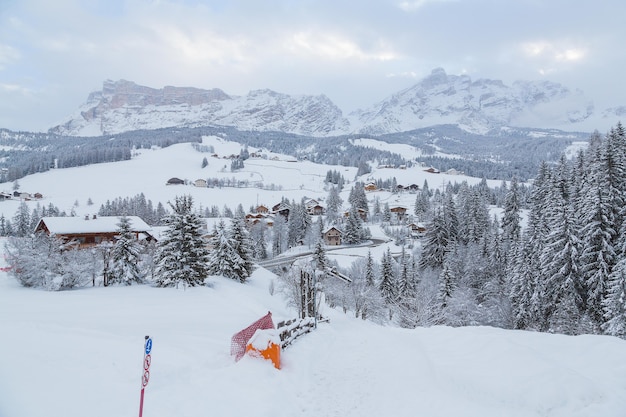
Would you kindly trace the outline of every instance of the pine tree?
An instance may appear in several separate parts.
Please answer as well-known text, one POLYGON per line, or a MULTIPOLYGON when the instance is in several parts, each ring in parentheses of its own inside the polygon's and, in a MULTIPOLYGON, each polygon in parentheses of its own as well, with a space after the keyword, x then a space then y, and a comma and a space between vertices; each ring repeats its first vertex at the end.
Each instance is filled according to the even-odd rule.
POLYGON ((620 261, 615 266, 609 278, 607 285, 607 295, 603 301, 604 321, 603 329, 606 334, 626 338, 626 258, 622 257, 620 261))
POLYGON ((317 265, 317 269, 324 271, 329 264, 328 257, 327 259, 326 253, 322 239, 318 239, 315 245, 314 253, 313 254, 313 258, 317 265))
POLYGON ((504 199, 504 212, 502 222, 503 236, 503 240, 507 249, 514 245, 519 241, 521 234, 520 198, 518 181, 516 177, 514 177, 511 182, 511 186, 504 199))
POLYGON ((557 332, 573 334, 580 317, 582 302, 578 288, 581 282, 581 275, 579 267, 581 244, 577 234, 576 225, 569 200, 570 194, 566 163, 562 160, 557 173, 553 178, 553 183, 547 210, 548 227, 551 232, 546 239, 546 245, 541 258, 541 268, 547 278, 545 283, 546 297, 546 311, 550 329, 557 332))
POLYGON ((397 297, 397 292, 395 276, 393 268, 393 260, 391 256, 390 249, 388 248, 383 257, 381 263, 381 277, 379 285, 379 290, 381 295, 387 304, 395 304, 397 297))
POLYGON ((350 210, 343 233, 342 237, 342 241, 347 244, 356 244, 361 242, 364 238, 364 232, 363 228, 362 221, 356 207, 353 206, 350 210))
POLYGON ((208 249, 202 237, 202 221, 192 210, 193 202, 191 196, 176 197, 174 203, 168 203, 174 212, 165 219, 167 227, 162 238, 158 244, 155 262, 156 266, 155 273, 157 287, 172 287, 181 284, 192 286, 203 285, 208 273, 208 249))
POLYGON ((230 274, 232 274, 230 277, 243 283, 250 277, 253 271, 252 252, 252 245, 245 224, 244 217, 236 217, 231 224, 229 236, 233 243, 234 256, 232 260, 232 264, 230 274))
POLYGON ((32 232, 30 221, 30 216, 28 206, 23 200, 18 207, 17 211, 13 218, 13 222, 12 223, 15 236, 22 237, 29 236, 32 232))
POLYGON ((367 214, 369 212, 368 203, 367 197, 366 197, 364 189, 364 184, 358 181, 351 190, 349 196, 348 201, 351 206, 364 210, 367 214))
POLYGON ((453 240, 450 236, 442 208, 435 211, 434 216, 426 231, 419 265, 421 269, 430 268, 439 268, 443 266, 445 255, 453 240))
POLYGON ((331 222, 338 218, 343 202, 339 194, 339 191, 337 187, 331 187, 327 199, 326 216, 331 222))
POLYGON ((450 262, 451 257, 446 257, 446 261, 444 262, 442 270, 439 276, 439 298, 440 308, 443 310, 447 308, 453 292, 455 285, 455 278, 453 273, 453 269, 450 262))
POLYGON ((374 287, 375 283, 374 261, 370 251, 368 249, 367 259, 366 257, 365 276, 365 282, 367 286, 374 287))
POLYGON ((274 223, 272 229, 272 255, 276 256, 284 252, 287 248, 287 232, 288 232, 286 220, 282 215, 275 216, 274 223))
POLYGON ((134 237, 132 232, 130 220, 127 216, 121 216, 118 225, 118 238, 113 247, 111 255, 111 262, 109 274, 111 284, 119 284, 130 285, 134 283, 141 283, 143 279, 143 275, 139 268, 141 247, 134 237))
POLYGON ((606 189, 605 175, 606 161, 602 162, 602 148, 597 148, 595 160, 592 164, 583 187, 584 199, 580 202, 582 227, 581 234, 582 244, 581 263, 583 282, 586 292, 586 310, 596 325, 601 325, 604 321, 603 301, 606 296, 607 281, 616 261, 616 252, 613 244, 617 234, 615 227, 616 223, 614 216, 611 199, 606 189))

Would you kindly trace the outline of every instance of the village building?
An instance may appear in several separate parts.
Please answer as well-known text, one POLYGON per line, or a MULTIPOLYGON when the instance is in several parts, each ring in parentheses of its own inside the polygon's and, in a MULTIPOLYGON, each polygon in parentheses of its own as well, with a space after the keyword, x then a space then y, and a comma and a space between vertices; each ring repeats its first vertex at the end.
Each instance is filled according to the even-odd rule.
POLYGON ((285 219, 286 220, 288 220, 291 207, 288 203, 284 202, 282 202, 277 204, 272 207, 272 214, 278 214, 282 215, 285 219))
POLYGON ((206 188, 208 184, 206 179, 198 179, 194 181, 193 185, 197 187, 199 187, 206 188))
POLYGON ((426 232, 427 229, 426 229, 422 223, 411 223, 407 225, 407 226, 409 230, 409 235, 414 238, 418 238, 423 236, 426 232))
POLYGON ((341 245, 341 231, 335 227, 331 226, 324 231, 323 234, 324 243, 327 245, 332 246, 341 245))
MULTIPOLYGON (((35 233, 40 232, 62 239, 66 242, 75 242, 78 248, 85 248, 97 245, 104 242, 114 242, 119 235, 119 229, 120 217, 116 216, 91 216, 87 215, 83 217, 43 217, 38 223, 35 229, 35 233)), ((130 223, 131 231, 137 240, 142 240, 151 241, 155 239, 152 233, 152 228, 147 224, 138 216, 127 216, 130 223)))
POLYGON ((405 207, 399 206, 395 206, 390 208, 390 212, 394 215, 396 220, 399 222, 403 221, 406 217, 406 213, 407 209, 405 207))
MULTIPOLYGON (((367 220, 367 212, 365 209, 359 208, 358 207, 357 211, 362 221, 366 222, 367 220)), ((344 217, 347 218, 349 217, 350 213, 350 211, 345 211, 344 213, 344 217)))

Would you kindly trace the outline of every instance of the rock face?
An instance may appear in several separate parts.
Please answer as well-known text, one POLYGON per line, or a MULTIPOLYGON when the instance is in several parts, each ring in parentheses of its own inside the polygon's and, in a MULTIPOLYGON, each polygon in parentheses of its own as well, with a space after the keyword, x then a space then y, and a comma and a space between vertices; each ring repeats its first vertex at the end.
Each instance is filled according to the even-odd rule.
POLYGON ((616 107, 600 113, 595 111, 594 104, 579 91, 571 91, 562 85, 547 81, 518 81, 509 86, 498 80, 481 79, 474 81, 467 75, 449 75, 439 67, 415 85, 399 92, 368 108, 357 110, 344 117, 342 112, 327 96, 292 96, 268 90, 255 90, 244 96, 231 96, 219 89, 206 90, 189 87, 167 87, 157 89, 141 86, 129 81, 105 81, 102 90, 91 93, 86 103, 63 123, 50 129, 51 133, 70 135, 93 136, 112 134, 133 130, 214 125, 232 126, 242 130, 263 131, 279 131, 314 136, 328 136, 352 133, 381 134, 406 131, 436 125, 451 124, 473 133, 483 133, 509 127, 555 128, 565 130, 591 131, 608 123, 616 123, 618 117, 625 115, 624 107, 616 107))
POLYGON ((267 90, 252 91, 245 97, 230 96, 219 89, 205 90, 188 87, 165 87, 161 89, 154 89, 123 80, 115 81, 104 81, 103 89, 90 94, 86 103, 65 122, 50 129, 50 133, 81 136, 94 136, 118 133, 133 130, 182 126, 189 127, 212 125, 233 126, 243 130, 283 131, 316 136, 339 134, 348 130, 348 122, 342 116, 342 111, 325 96, 291 96, 267 90))

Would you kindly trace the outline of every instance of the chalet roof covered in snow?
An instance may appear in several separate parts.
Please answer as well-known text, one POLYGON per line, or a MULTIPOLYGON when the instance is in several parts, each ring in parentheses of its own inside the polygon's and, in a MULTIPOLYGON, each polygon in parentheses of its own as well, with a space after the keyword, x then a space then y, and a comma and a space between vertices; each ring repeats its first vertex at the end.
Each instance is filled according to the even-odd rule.
MULTIPOLYGON (((89 233, 112 233, 118 231, 121 217, 117 216, 86 216, 82 217, 42 217, 35 230, 39 230, 43 222, 51 234, 66 234, 89 233)), ((130 222, 131 231, 136 232, 146 232, 151 230, 151 227, 138 216, 127 216, 130 222)))

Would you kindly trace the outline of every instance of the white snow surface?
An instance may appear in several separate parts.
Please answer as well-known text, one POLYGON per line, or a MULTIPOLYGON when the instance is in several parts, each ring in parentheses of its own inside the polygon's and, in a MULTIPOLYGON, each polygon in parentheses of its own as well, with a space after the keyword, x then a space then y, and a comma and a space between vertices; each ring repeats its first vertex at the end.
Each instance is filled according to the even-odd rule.
POLYGON ((296 316, 279 294, 271 295, 268 289, 274 275, 259 268, 246 285, 219 277, 210 278, 211 287, 178 289, 145 286, 93 288, 62 292, 49 292, 23 288, 1 271, 0 277, 0 415, 6 417, 58 416, 69 417, 132 416, 138 414, 143 366, 144 335, 153 338, 149 382, 145 389, 143 416, 339 416, 377 417, 384 416, 505 416, 622 417, 626 408, 626 341, 601 335, 573 337, 479 327, 459 328, 437 327, 411 330, 375 325, 327 308, 328 323, 318 323, 318 329, 300 338, 282 352, 282 369, 276 370, 268 360, 246 357, 236 363, 229 353, 231 336, 271 310, 275 322, 296 316))
MULTIPOLYGON (((402 329, 377 325, 326 307, 323 312, 331 321, 320 323, 317 330, 300 338, 282 352, 282 370, 276 370, 268 361, 247 357, 236 363, 230 355, 230 337, 271 310, 274 323, 297 316, 279 292, 269 293, 276 276, 260 267, 245 285, 220 277, 209 277, 210 287, 177 289, 140 285, 128 287, 99 287, 60 292, 24 288, 0 270, 0 417, 117 417, 138 415, 142 374, 144 335, 154 338, 150 379, 145 391, 144 417, 198 416, 253 416, 284 417, 477 416, 624 417, 626 408, 626 341, 608 336, 566 336, 496 329, 487 327, 402 329)), ((139 152, 131 161, 52 171, 20 179, 21 191, 44 193, 41 205, 51 203, 65 210, 75 209, 78 216, 94 213, 107 200, 143 193, 156 204, 172 200, 175 195, 192 194, 196 205, 235 205, 274 204, 283 196, 299 201, 303 196, 322 199, 327 195, 323 182, 327 170, 336 169, 352 182, 357 168, 322 166, 280 155, 246 161, 243 173, 221 172, 223 166, 231 163, 220 156, 239 152, 241 146, 215 138, 205 138, 205 145, 213 145, 220 159, 196 151, 188 144, 139 152), (200 188, 189 185, 165 186, 166 180, 173 176, 190 180, 216 176, 233 177, 280 184, 283 190, 263 190, 256 188, 200 188), (208 156, 209 167, 200 169, 202 157, 208 156)), ((480 179, 425 173, 420 167, 406 170, 374 169, 368 178, 397 178, 399 183, 422 183, 426 178, 431 188, 444 186, 447 181, 477 183, 480 179)), ((368 247, 344 248, 328 255, 345 266, 369 251, 368 247)), ((374 192, 367 197, 378 196, 384 202, 412 207, 416 195, 374 192)), ((0 213, 12 219, 19 201, 0 201, 0 213)), ((371 249, 375 259, 380 259, 387 246, 381 245, 371 249)), ((382 235, 379 226, 370 226, 373 237, 382 235)), ((347 184, 342 195, 346 202, 351 184, 347 184)), ((31 211, 38 202, 28 201, 31 211)))

